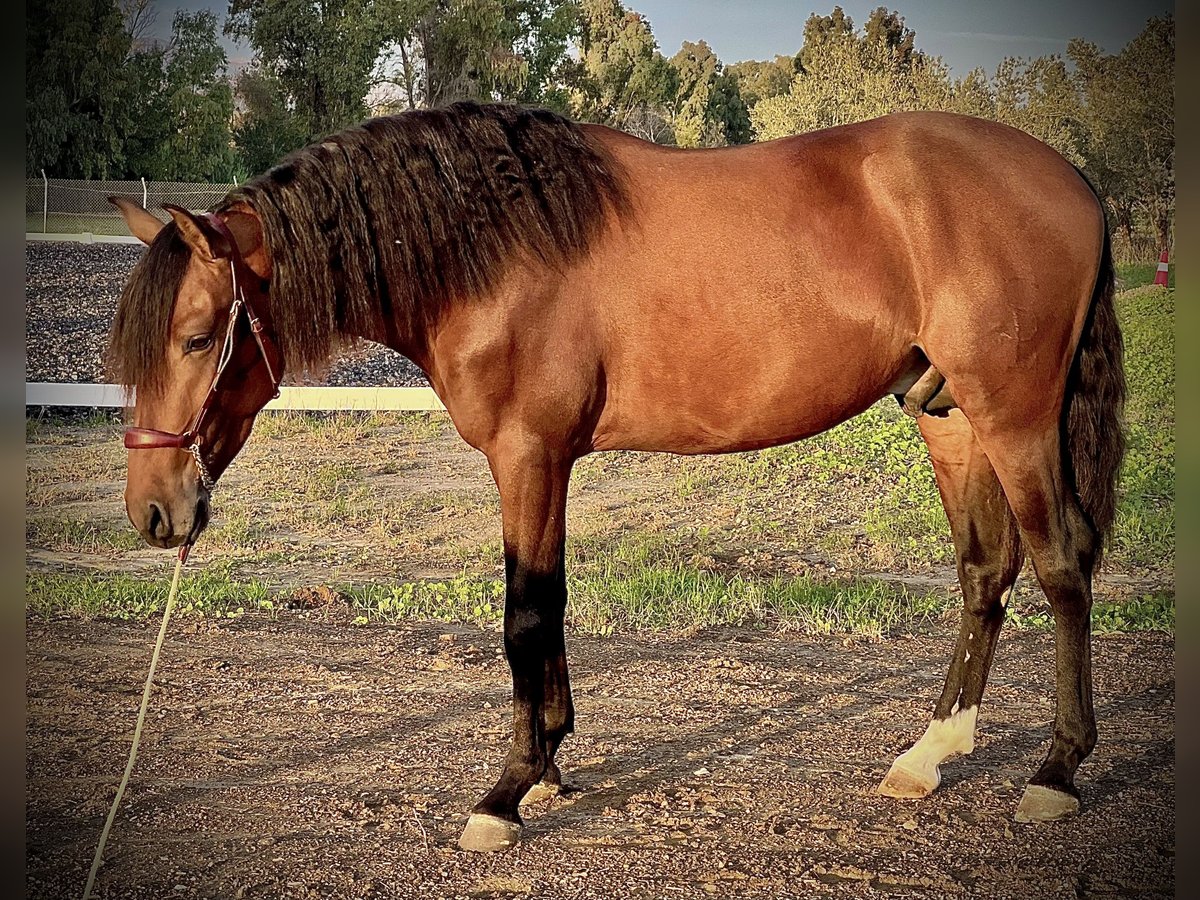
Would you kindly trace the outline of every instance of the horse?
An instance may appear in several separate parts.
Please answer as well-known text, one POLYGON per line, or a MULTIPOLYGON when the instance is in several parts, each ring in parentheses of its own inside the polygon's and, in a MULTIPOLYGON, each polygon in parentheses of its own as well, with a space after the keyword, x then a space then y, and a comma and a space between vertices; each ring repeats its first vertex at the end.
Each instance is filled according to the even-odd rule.
POLYGON ((892 394, 912 414, 928 448, 954 544, 963 600, 957 644, 924 736, 896 758, 876 790, 893 798, 922 798, 938 788, 944 761, 973 750, 979 708, 1012 588, 1028 554, 1054 613, 1057 704, 1052 739, 1015 812, 1019 822, 1047 821, 1078 813, 1076 770, 1096 745, 1090 650, 1092 579, 1114 517, 1125 386, 1108 227, 1101 203, 1083 174, 1048 145, 1003 124, 945 113, 909 112, 748 146, 691 150, 662 147, 602 126, 575 123, 548 111, 497 104, 462 104, 371 119, 298 150, 202 215, 168 206, 169 222, 116 197, 131 233, 149 245, 120 296, 107 353, 112 377, 137 390, 127 430, 126 512, 148 544, 190 547, 209 521, 211 487, 237 454, 285 372, 318 372, 344 344, 364 339, 388 346, 420 366, 463 440, 484 454, 499 492, 506 582, 502 641, 512 677, 512 742, 498 779, 470 813, 458 844, 468 851, 502 850, 519 841, 523 798, 555 792, 563 784, 555 753, 575 725, 564 639, 566 504, 572 465, 585 454, 618 449, 688 454, 728 453, 779 445, 823 432, 892 394))

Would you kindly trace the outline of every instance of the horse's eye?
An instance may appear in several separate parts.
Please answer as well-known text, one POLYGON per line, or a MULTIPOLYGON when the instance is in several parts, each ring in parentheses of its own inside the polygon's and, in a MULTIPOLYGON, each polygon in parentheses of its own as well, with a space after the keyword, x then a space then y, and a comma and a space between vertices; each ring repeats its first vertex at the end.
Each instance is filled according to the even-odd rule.
POLYGON ((211 347, 213 343, 213 337, 209 334, 192 336, 186 343, 185 352, 190 353, 204 351, 211 347))

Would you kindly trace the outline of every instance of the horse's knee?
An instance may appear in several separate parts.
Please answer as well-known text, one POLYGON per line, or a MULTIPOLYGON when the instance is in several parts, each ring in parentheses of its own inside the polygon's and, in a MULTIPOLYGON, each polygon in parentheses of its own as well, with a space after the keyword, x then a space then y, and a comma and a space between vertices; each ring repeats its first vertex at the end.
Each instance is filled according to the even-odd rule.
POLYGON ((1004 615, 1003 595, 1015 580, 1015 575, 1010 575, 1001 564, 994 562, 975 562, 964 559, 960 565, 959 578, 963 593, 965 611, 980 618, 987 619, 1004 615))

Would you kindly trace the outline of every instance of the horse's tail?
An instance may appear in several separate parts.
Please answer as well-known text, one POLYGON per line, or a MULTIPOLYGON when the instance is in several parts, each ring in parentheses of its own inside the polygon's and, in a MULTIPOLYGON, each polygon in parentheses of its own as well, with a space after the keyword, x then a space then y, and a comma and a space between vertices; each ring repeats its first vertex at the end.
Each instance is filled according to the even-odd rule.
POLYGON ((1122 414, 1126 396, 1126 383, 1123 362, 1123 342, 1114 304, 1115 276, 1109 231, 1106 219, 1101 260, 1090 306, 1066 388, 1064 415, 1067 471, 1081 506, 1097 533, 1097 550, 1101 553, 1114 520, 1116 509, 1116 484, 1126 446, 1122 414))

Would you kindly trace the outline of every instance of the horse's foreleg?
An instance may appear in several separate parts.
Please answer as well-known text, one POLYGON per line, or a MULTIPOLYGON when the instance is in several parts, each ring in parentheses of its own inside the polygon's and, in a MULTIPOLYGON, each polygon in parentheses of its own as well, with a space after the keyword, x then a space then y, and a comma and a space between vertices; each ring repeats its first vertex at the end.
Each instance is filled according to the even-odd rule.
POLYGON ((973 750, 976 719, 1004 616, 1007 594, 1017 578, 1023 559, 1018 528, 994 471, 963 414, 956 410, 941 418, 921 417, 918 422, 929 449, 954 542, 963 601, 960 631, 944 686, 927 730, 912 748, 897 758, 879 787, 879 792, 892 797, 917 798, 931 793, 940 783, 939 764, 955 753, 969 753, 973 750))
POLYGON ((534 785, 526 795, 523 802, 535 802, 555 796, 562 790, 562 775, 553 757, 561 742, 574 728, 574 708, 570 690, 568 667, 565 648, 563 624, 561 620, 548 628, 548 635, 552 643, 546 658, 544 686, 544 705, 543 732, 546 762, 546 767, 541 781, 534 785))
POLYGON ((563 626, 566 598, 564 563, 565 511, 571 461, 555 456, 540 439, 502 441, 488 458, 501 495, 507 586, 504 623, 504 644, 513 679, 513 741, 498 782, 474 809, 459 843, 464 850, 504 850, 517 842, 520 831, 519 803, 546 772, 558 743, 573 724, 564 654, 563 626))

